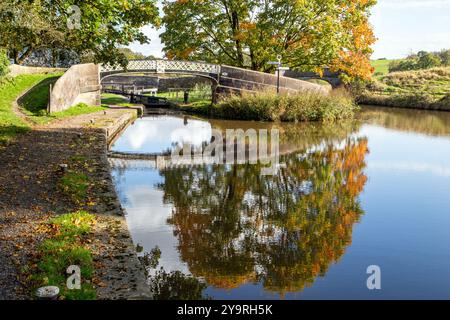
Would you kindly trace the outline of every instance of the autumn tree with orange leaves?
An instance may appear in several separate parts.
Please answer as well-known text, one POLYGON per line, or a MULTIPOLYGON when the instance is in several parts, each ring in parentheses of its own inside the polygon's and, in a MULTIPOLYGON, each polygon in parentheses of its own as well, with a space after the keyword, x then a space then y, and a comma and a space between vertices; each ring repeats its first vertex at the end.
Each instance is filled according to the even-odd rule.
POLYGON ((161 36, 166 56, 170 59, 183 59, 198 60, 231 65, 262 71, 273 71, 274 67, 266 64, 280 54, 291 69, 321 72, 325 66, 334 71, 342 71, 346 80, 370 78, 373 70, 370 64, 371 46, 376 40, 369 23, 370 9, 376 4, 376 0, 201 0, 164 1, 164 12, 163 23, 166 31, 161 36))

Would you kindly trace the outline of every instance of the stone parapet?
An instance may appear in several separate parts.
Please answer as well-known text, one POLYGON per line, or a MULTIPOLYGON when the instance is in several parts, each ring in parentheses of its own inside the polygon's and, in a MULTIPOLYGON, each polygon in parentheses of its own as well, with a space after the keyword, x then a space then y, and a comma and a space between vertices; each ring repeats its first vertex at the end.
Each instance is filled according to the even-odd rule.
POLYGON ((100 105, 101 101, 101 90, 99 66, 95 64, 83 64, 72 66, 55 84, 50 92, 49 111, 51 113, 63 111, 76 104, 83 103, 90 105, 100 105))

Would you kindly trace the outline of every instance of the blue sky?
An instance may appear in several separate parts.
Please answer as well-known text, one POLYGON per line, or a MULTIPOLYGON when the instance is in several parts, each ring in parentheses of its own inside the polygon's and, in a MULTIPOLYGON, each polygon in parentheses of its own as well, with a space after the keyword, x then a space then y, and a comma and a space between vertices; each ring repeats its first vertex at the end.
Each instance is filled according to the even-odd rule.
MULTIPOLYGON (((374 28, 378 40, 374 47, 373 59, 384 58, 400 58, 404 57, 410 53, 422 50, 431 51, 435 51, 446 48, 450 50, 450 0, 378 0, 378 4, 374 7, 371 22, 374 28)), ((150 44, 142 45, 133 43, 130 47, 134 50, 148 55, 152 54, 158 57, 162 57, 162 46, 157 31, 149 27, 145 27, 144 31, 152 40, 150 44)))

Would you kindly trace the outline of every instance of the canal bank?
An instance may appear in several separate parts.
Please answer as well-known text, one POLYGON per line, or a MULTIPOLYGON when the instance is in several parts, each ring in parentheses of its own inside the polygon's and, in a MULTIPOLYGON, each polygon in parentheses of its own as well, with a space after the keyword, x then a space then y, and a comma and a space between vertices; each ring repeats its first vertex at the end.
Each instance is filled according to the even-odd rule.
MULTIPOLYGON (((89 283, 96 290, 96 299, 134 299, 149 298, 148 290, 145 284, 145 276, 129 234, 123 211, 117 198, 111 177, 107 157, 108 142, 119 132, 137 117, 139 111, 128 108, 114 108, 51 122, 47 125, 33 126, 29 132, 18 136, 16 140, 5 147, 0 153, 0 160, 5 167, 0 173, 0 237, 1 241, 0 260, 0 299, 34 299, 33 287, 47 283, 36 283, 34 276, 40 272, 41 254, 41 245, 53 233, 48 227, 51 219, 60 215, 84 210, 95 215, 96 222, 83 245, 91 252, 94 271, 88 279, 82 279, 82 283, 89 283), (86 178, 85 189, 82 199, 75 199, 70 191, 61 187, 62 178, 75 174, 86 178)), ((66 277, 65 270, 58 270, 66 277)))

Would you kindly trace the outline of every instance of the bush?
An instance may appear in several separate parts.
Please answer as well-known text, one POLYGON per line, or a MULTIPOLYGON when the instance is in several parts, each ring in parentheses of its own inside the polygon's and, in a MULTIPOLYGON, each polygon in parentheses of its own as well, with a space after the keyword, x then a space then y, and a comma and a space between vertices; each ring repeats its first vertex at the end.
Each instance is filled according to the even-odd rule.
POLYGON ((430 53, 425 53, 419 57, 418 66, 419 69, 427 69, 431 68, 438 67, 442 64, 440 57, 434 54, 430 53))
POLYGON ((441 60, 443 66, 450 66, 450 50, 442 50, 439 54, 439 56, 441 60))
POLYGON ((5 50, 0 49, 0 84, 1 84, 9 72, 9 60, 5 50))
POLYGON ((416 70, 417 68, 417 62, 415 59, 409 58, 410 59, 392 61, 389 65, 389 71, 390 73, 394 72, 405 71, 416 70))
POLYGON ((309 91, 302 92, 294 95, 278 95, 272 91, 268 91, 256 94, 245 93, 241 96, 231 96, 227 97, 217 105, 213 107, 213 115, 221 118, 247 120, 276 121, 331 121, 342 119, 351 118, 358 107, 349 93, 344 90, 336 90, 327 95, 315 92, 309 91))

